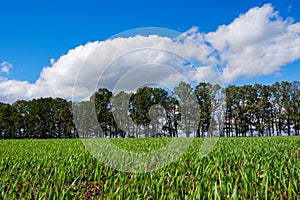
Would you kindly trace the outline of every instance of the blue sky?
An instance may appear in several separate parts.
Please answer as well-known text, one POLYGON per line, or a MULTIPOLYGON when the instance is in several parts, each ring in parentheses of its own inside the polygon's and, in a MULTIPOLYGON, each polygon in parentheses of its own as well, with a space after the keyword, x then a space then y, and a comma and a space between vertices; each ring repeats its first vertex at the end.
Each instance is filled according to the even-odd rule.
MULTIPOLYGON (((1 34, 0 41, 0 63, 7 62, 13 66, 8 73, 1 75, 7 80, 12 80, 27 81, 32 84, 39 78, 41 72, 45 66, 50 66, 50 59, 58 60, 62 56, 68 53, 69 50, 93 41, 102 41, 120 32, 135 28, 144 27, 161 27, 184 32, 196 25, 201 33, 215 32, 220 25, 227 25, 244 13, 254 7, 260 7, 267 3, 271 3, 274 8, 282 18, 292 17, 295 22, 300 22, 300 2, 297 0, 276 0, 272 1, 254 0, 239 1, 235 0, 228 0, 224 1, 214 0, 204 1, 200 0, 196 1, 187 0, 183 1, 163 1, 159 0, 145 1, 101 1, 97 0, 87 1, 60 1, 56 0, 48 1, 41 1, 29 0, 25 1, 8 0, 0 2, 0 30, 1 34)), ((244 84, 258 82, 269 84, 276 81, 285 80, 291 81, 299 79, 299 70, 300 62, 297 61, 282 68, 279 72, 268 75, 248 78, 243 77, 235 79, 232 83, 239 84, 244 84)))

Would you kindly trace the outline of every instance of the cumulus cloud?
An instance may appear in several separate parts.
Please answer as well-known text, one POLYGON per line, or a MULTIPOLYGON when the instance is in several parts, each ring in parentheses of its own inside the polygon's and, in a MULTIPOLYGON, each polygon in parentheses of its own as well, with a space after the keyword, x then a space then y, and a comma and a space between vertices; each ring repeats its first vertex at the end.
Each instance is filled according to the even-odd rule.
MULTIPOLYGON (((195 82, 208 81, 218 83, 222 80, 229 83, 239 77, 251 77, 279 72, 281 67, 300 58, 300 23, 296 23, 291 19, 282 19, 270 3, 260 7, 256 7, 241 15, 228 25, 221 25, 216 31, 208 33, 201 33, 196 26, 181 34, 176 38, 163 37, 156 35, 143 36, 139 35, 124 38, 120 37, 103 41, 91 42, 74 48, 57 60, 51 59, 50 66, 44 67, 37 81, 33 84, 24 81, 0 79, 0 101, 12 102, 18 99, 28 99, 47 96, 80 99, 89 97, 98 87, 106 87, 117 90, 127 89, 131 90, 142 85, 146 82, 159 84, 170 87, 182 80, 195 82)), ((3 72, 8 73, 10 68, 3 68, 8 65, 4 63, 2 67, 3 72)))
POLYGON ((10 69, 13 68, 13 65, 10 63, 6 61, 3 61, 0 65, 0 69, 1 67, 0 71, 1 73, 8 74, 10 73, 10 69))
POLYGON ((212 44, 220 57, 219 61, 223 67, 223 77, 226 82, 230 82, 241 76, 251 77, 270 74, 276 72, 283 66, 300 58, 300 23, 295 23, 290 19, 283 20, 270 4, 267 4, 261 7, 256 7, 251 9, 246 13, 241 15, 230 24, 220 26, 217 31, 209 33, 205 36, 206 40, 212 44))
POLYGON ((130 81, 131 89, 136 88, 142 84, 150 84, 155 82, 159 85, 166 85, 171 86, 185 79, 195 80, 196 73, 192 74, 191 71, 197 72, 192 63, 187 62, 190 59, 198 60, 205 65, 209 64, 208 53, 204 47, 205 43, 193 42, 189 41, 188 36, 184 37, 180 36, 183 41, 173 38, 163 37, 155 35, 143 36, 138 35, 128 38, 117 38, 104 41, 91 42, 71 50, 65 55, 61 57, 56 61, 51 58, 51 66, 45 67, 42 71, 38 80, 34 84, 12 80, 0 82, 0 93, 3 94, 0 100, 10 102, 20 98, 24 99, 28 99, 47 96, 80 99, 88 98, 98 87, 106 87, 112 90, 118 85, 119 89, 126 89, 121 87, 119 79, 130 81), (139 68, 138 71, 133 69, 139 68), (7 88, 10 84, 11 87, 7 88))

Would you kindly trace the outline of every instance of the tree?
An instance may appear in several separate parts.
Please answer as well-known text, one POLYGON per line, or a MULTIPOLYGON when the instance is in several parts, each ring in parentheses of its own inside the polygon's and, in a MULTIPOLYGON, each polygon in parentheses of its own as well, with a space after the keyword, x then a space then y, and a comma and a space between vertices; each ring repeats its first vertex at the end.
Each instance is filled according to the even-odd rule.
POLYGON ((3 138, 15 138, 16 136, 14 130, 14 122, 12 116, 15 111, 11 105, 9 104, 0 103, 0 137, 3 138))
POLYGON ((111 110, 113 114, 114 119, 118 128, 117 131, 119 135, 123 138, 126 137, 126 133, 129 136, 136 136, 134 132, 134 124, 129 114, 129 104, 130 94, 126 93, 122 91, 112 96, 111 101, 112 105, 112 109, 111 110))
POLYGON ((111 112, 111 103, 110 101, 112 97, 112 92, 105 88, 100 88, 94 95, 95 103, 95 107, 97 118, 105 136, 113 137, 117 137, 117 131, 116 133, 117 126, 114 120, 113 116, 111 112))
POLYGON ((205 134, 208 134, 211 118, 212 102, 211 95, 212 85, 209 83, 200 83, 196 86, 195 91, 195 93, 197 100, 199 108, 199 114, 198 112, 199 118, 199 120, 197 130, 197 137, 205 137, 205 134))
POLYGON ((145 133, 145 137, 149 137, 150 135, 149 129, 148 125, 150 124, 151 120, 149 113, 150 109, 153 104, 153 99, 152 101, 153 95, 153 89, 149 87, 142 87, 144 88, 139 88, 135 93, 131 95, 129 103, 130 111, 130 115, 135 123, 138 125, 144 126, 143 127, 145 133))
POLYGON ((52 100, 53 102, 53 112, 54 110, 53 117, 53 121, 51 125, 52 134, 55 134, 55 136, 60 138, 62 137, 66 138, 70 138, 77 137, 77 132, 74 123, 73 124, 72 106, 71 102, 67 102, 65 99, 57 98, 52 100))
POLYGON ((14 119, 14 126, 16 134, 21 138, 29 138, 30 136, 28 129, 28 125, 30 116, 29 107, 29 102, 28 102, 24 100, 18 100, 12 105, 15 109, 16 111, 13 117, 14 119))
POLYGON ((291 83, 291 89, 290 93, 291 99, 291 105, 290 109, 291 113, 291 120, 293 121, 294 129, 296 135, 299 135, 300 125, 300 94, 299 81, 295 81, 291 83))
POLYGON ((180 105, 181 117, 181 125, 182 125, 186 135, 186 137, 190 137, 191 134, 196 132, 199 118, 198 116, 199 110, 198 106, 197 99, 191 85, 183 82, 180 82, 178 86, 174 88, 174 94, 178 97, 180 105))
POLYGON ((283 114, 284 112, 282 100, 282 96, 280 83, 276 82, 271 86, 271 89, 274 100, 273 99, 274 104, 273 106, 274 118, 277 135, 277 136, 281 136, 282 135, 282 131, 284 128, 284 116, 283 114))
POLYGON ((231 85, 227 87, 225 91, 226 97, 226 103, 225 122, 225 128, 229 130, 227 130, 227 135, 232 136, 232 133, 235 132, 235 136, 238 137, 240 133, 239 119, 239 115, 240 109, 239 111, 240 102, 239 93, 240 91, 238 87, 231 85))
POLYGON ((89 101, 84 101, 78 102, 73 104, 73 120, 76 126, 76 133, 77 131, 79 137, 85 138, 92 137, 104 137, 104 133, 101 128, 97 118, 95 106, 94 95, 93 95, 89 101))

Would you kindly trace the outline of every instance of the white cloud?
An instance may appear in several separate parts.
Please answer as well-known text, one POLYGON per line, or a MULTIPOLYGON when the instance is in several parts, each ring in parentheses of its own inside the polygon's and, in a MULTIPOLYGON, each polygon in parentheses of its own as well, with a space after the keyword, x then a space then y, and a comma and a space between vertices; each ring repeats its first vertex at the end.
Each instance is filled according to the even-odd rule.
POLYGON ((1 67, 0 71, 1 73, 8 74, 10 73, 10 69, 13 68, 13 65, 6 61, 3 61, 0 65, 0 69, 1 67))
POLYGON ((112 89, 117 86, 120 90, 124 85, 124 81, 130 81, 129 87, 133 88, 144 81, 170 86, 184 79, 192 81, 199 81, 208 80, 220 83, 219 73, 213 63, 219 64, 221 76, 227 84, 239 77, 251 77, 275 73, 283 66, 300 58, 300 23, 295 23, 290 19, 282 19, 269 3, 261 7, 256 7, 241 15, 228 25, 222 25, 215 32, 201 33, 196 26, 182 34, 175 40, 170 38, 151 35, 147 37, 138 35, 127 38, 121 37, 104 41, 91 42, 73 49, 57 60, 51 59, 50 66, 44 67, 38 80, 32 84, 25 81, 0 79, 0 101, 12 102, 18 99, 29 99, 44 96, 81 99, 89 96, 96 89, 98 85, 112 89), (202 66, 197 69, 192 68, 191 64, 186 60, 193 61, 194 66, 202 66), (172 72, 167 75, 167 71, 172 72))
POLYGON ((283 20, 270 4, 267 4, 262 7, 251 8, 247 13, 241 15, 230 24, 220 26, 216 32, 208 33, 205 37, 219 53, 223 67, 223 77, 226 82, 231 82, 240 76, 251 77, 270 74, 276 72, 283 66, 300 58, 300 23, 293 23, 292 19, 283 20))
POLYGON ((131 81, 130 86, 136 86, 143 81, 149 83, 155 82, 164 85, 169 84, 169 86, 178 83, 182 80, 182 76, 192 79, 190 71, 194 70, 189 64, 183 68, 181 66, 187 62, 185 59, 190 59, 199 60, 203 63, 207 64, 210 62, 207 58, 208 52, 204 50, 205 48, 203 43, 199 43, 191 42, 186 36, 183 42, 174 41, 170 38, 151 35, 147 37, 137 35, 137 36, 126 38, 117 38, 99 42, 99 41, 88 43, 71 50, 65 55, 59 58, 56 62, 50 61, 52 65, 43 69, 38 80, 34 84, 12 80, 4 81, 0 82, 0 92, 2 95, 1 100, 10 102, 19 99, 28 99, 48 96, 81 99, 91 95, 98 86, 100 80, 100 87, 107 87, 113 90, 118 80, 127 75, 127 80, 131 81), (128 75, 135 67, 144 67, 144 70, 134 70, 135 74, 128 75), (159 69, 158 65, 164 66, 165 70, 159 69), (171 74, 163 73, 168 71, 169 67, 169 71, 173 70, 171 74), (148 68, 152 68, 149 72, 148 68))
POLYGON ((53 58, 50 59, 50 63, 52 66, 55 62, 55 59, 53 58))

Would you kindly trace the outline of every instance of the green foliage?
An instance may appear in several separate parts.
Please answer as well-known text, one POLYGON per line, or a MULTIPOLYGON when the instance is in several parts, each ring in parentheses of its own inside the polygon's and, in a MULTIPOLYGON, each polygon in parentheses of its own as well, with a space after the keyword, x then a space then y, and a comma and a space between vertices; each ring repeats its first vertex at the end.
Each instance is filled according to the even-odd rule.
MULTIPOLYGON (((0 199, 140 199, 300 199, 300 192, 300 137, 290 137, 230 138, 221 138, 211 153, 202 159, 198 155, 203 139, 194 139, 193 144, 184 155, 175 162, 157 171, 145 173, 128 173, 117 171, 105 164, 101 163, 87 152, 79 139, 45 140, 0 140, 0 199)), ((167 140, 153 139, 113 139, 114 144, 123 149, 129 149, 135 152, 147 152, 168 144, 167 140)))
POLYGON ((269 86, 259 84, 240 86, 229 86, 225 89, 226 99, 225 126, 224 130, 227 137, 234 136, 253 136, 255 131, 260 136, 273 136, 275 135, 280 136, 284 134, 289 135, 299 135, 300 113, 300 94, 299 81, 289 82, 284 81, 280 83, 277 82, 269 86))
POLYGON ((187 138, 192 136, 199 137, 224 136, 228 137, 251 136, 267 136, 300 135, 300 94, 299 81, 289 82, 283 81, 269 86, 260 84, 239 86, 229 86, 223 89, 218 85, 212 85, 208 83, 200 83, 193 88, 190 84, 182 82, 174 88, 174 92, 169 92, 162 88, 141 87, 134 93, 127 93, 123 91, 115 95, 107 89, 101 88, 92 95, 89 101, 78 102, 73 104, 61 98, 41 98, 28 101, 20 100, 11 105, 0 103, 0 138, 52 138, 97 137, 158 137, 163 136, 176 137, 180 134, 185 134, 187 138))
POLYGON ((72 107, 72 103, 60 98, 41 98, 28 101, 20 100, 11 105, 7 104, 0 103, 0 138, 70 138, 77 137, 76 132, 75 126, 73 123, 72 107))

